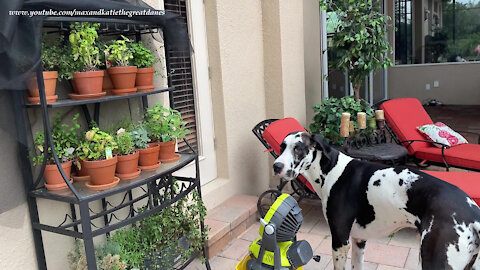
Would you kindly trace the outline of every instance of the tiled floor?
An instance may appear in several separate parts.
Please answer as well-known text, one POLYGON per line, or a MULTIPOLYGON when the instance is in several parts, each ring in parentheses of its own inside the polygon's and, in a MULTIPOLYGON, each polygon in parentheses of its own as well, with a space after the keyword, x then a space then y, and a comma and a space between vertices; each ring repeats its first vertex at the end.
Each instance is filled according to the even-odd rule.
MULTIPOLYGON (((383 270, 408 269, 421 269, 419 262, 419 237, 415 230, 409 229, 405 229, 396 233, 392 236, 368 241, 365 254, 365 258, 364 269, 368 270, 372 269, 383 270)), ((301 240, 304 239, 308 241, 314 250, 314 255, 320 255, 322 259, 318 263, 312 260, 302 269, 307 270, 333 269, 333 265, 331 253, 331 238, 328 227, 321 212, 319 202, 315 201, 308 201, 301 204, 304 222, 297 237, 301 240)), ((234 269, 237 262, 247 254, 250 243, 258 237, 258 233, 259 223, 253 225, 246 231, 237 238, 233 240, 220 252, 215 257, 210 260, 212 270, 227 270, 234 269)), ((186 268, 190 270, 206 269, 198 260, 186 268)), ((350 259, 348 259, 346 269, 351 269, 350 259)))

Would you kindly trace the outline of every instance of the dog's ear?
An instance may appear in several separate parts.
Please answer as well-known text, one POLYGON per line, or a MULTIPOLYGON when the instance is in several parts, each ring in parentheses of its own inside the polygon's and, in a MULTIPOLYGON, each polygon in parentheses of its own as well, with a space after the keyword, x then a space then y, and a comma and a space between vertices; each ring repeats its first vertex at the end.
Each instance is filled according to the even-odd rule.
POLYGON ((331 160, 332 159, 330 153, 331 155, 332 150, 330 146, 323 136, 319 136, 321 135, 312 134, 311 137, 315 144, 315 146, 317 149, 322 151, 322 155, 331 160))

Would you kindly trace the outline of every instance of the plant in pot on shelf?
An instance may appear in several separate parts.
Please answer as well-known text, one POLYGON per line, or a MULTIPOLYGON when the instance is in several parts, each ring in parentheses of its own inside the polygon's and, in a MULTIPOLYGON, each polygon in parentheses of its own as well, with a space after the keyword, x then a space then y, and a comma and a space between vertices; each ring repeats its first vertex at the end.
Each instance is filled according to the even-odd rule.
MULTIPOLYGON (((200 221, 204 220, 206 213, 206 209, 198 193, 194 191, 170 206, 142 220, 135 226, 128 229, 122 229, 117 231, 110 239, 120 246, 120 258, 128 265, 136 268, 145 269, 176 269, 187 260, 197 251, 200 251, 207 237, 207 228, 202 232, 200 228, 200 221)), ((170 191, 166 191, 164 196, 168 198, 178 196, 180 189, 178 185, 174 183, 174 195, 172 196, 170 191)))
POLYGON ((118 157, 113 155, 118 147, 113 136, 95 127, 85 133, 85 141, 82 141, 78 149, 78 157, 83 160, 82 164, 79 166, 85 166, 90 177, 90 181, 86 184, 89 188, 97 190, 104 190, 115 186, 119 183, 119 178, 115 177, 116 163, 117 165, 118 157))
POLYGON ((155 59, 150 50, 143 46, 142 41, 137 43, 130 43, 129 46, 133 54, 132 64, 138 67, 135 83, 136 87, 139 92, 146 91, 151 91, 156 87, 153 83, 154 70, 153 66, 155 59))
POLYGON ((348 74, 354 90, 356 100, 360 100, 360 88, 366 76, 375 71, 381 68, 386 68, 393 65, 391 58, 387 57, 387 53, 391 53, 392 49, 387 38, 387 22, 392 19, 380 11, 380 2, 371 0, 365 1, 340 0, 334 1, 322 1, 319 2, 323 8, 336 13, 338 19, 338 23, 334 32, 331 43, 331 47, 335 48, 338 57, 333 61, 332 66, 348 74))
POLYGON ((128 180, 136 178, 140 174, 141 170, 138 168, 139 152, 135 148, 135 147, 132 135, 123 128, 117 130, 115 137, 115 140, 118 147, 116 152, 118 160, 118 163, 116 169, 116 175, 122 180, 128 180))
POLYGON ((122 35, 122 39, 113 41, 109 46, 106 46, 105 54, 108 60, 111 62, 112 66, 107 69, 107 71, 112 81, 114 88, 111 92, 115 95, 124 95, 136 92, 138 88, 135 88, 135 81, 137 70, 137 66, 129 66, 130 62, 133 57, 132 51, 128 46, 131 40, 122 35))
MULTIPOLYGON (((94 250, 96 259, 96 264, 97 269, 102 270, 114 270, 129 269, 125 263, 121 260, 120 255, 120 246, 108 238, 107 239, 104 245, 96 245, 94 250)), ((73 245, 73 249, 69 251, 67 255, 67 259, 71 270, 88 270, 87 260, 85 252, 85 248, 82 240, 76 239, 73 245)))
MULTIPOLYGON (((71 126, 61 122, 60 114, 57 114, 54 121, 51 132, 54 146, 58 158, 61 163, 61 166, 68 180, 70 180, 72 163, 75 153, 75 149, 78 144, 78 137, 77 132, 80 127, 77 121, 79 115, 77 114, 73 117, 71 126)), ((63 178, 54 160, 52 150, 49 145, 46 150, 44 147, 45 141, 45 134, 38 131, 34 139, 34 144, 35 150, 38 155, 32 156, 32 161, 34 165, 39 165, 43 164, 45 156, 43 155, 47 154, 46 166, 44 173, 45 185, 48 190, 57 190, 64 189, 68 187, 63 178)))
POLYGON ((158 156, 159 148, 158 144, 149 144, 150 140, 148 133, 143 124, 141 124, 129 133, 133 140, 135 148, 139 151, 139 166, 142 171, 151 171, 155 170, 159 167, 158 156))
MULTIPOLYGON (((315 114, 313 119, 313 123, 309 126, 312 133, 321 135, 330 143, 336 145, 342 145, 344 141, 344 138, 340 137, 340 126, 342 115, 342 113, 350 113, 355 129, 357 124, 357 112, 365 112, 367 119, 374 117, 374 111, 368 102, 362 99, 358 101, 352 96, 347 96, 339 99, 337 98, 325 98, 322 103, 315 105, 313 109, 315 114)), ((365 131, 364 135, 368 135, 376 132, 374 128, 368 127, 365 131)))
MULTIPOLYGON (((114 87, 109 75, 108 72, 104 72, 104 74, 102 86, 102 90, 108 94, 106 95, 113 95, 112 91, 114 87)), ((109 66, 110 68, 110 62, 107 58, 104 50, 101 50, 99 60, 100 58, 100 63, 99 68, 103 70, 106 70, 109 66)), ((100 48, 104 48, 110 45, 112 41, 105 41, 99 40, 98 43, 98 47, 100 48)))
MULTIPOLYGON (((41 60, 43 72, 43 76, 44 86, 46 98, 47 103, 55 103, 58 98, 55 94, 57 78, 58 78, 58 67, 59 63, 58 60, 61 54, 61 50, 58 44, 46 44, 45 39, 42 39, 41 48, 41 60)), ((37 77, 38 76, 34 75, 27 80, 27 84, 29 96, 27 99, 29 103, 38 104, 40 103, 40 96, 39 89, 37 81, 37 77)))
POLYGON ((175 153, 175 148, 177 139, 181 139, 185 138, 186 134, 190 132, 186 127, 186 122, 182 118, 181 114, 177 111, 170 108, 166 108, 162 106, 157 104, 152 108, 147 109, 147 111, 145 115, 146 119, 152 119, 156 120, 157 126, 151 127, 154 129, 158 129, 159 139, 158 143, 160 147, 159 158, 161 162, 173 162, 177 161, 180 157, 180 155, 175 153))
POLYGON ((96 45, 98 37, 97 29, 100 27, 98 23, 93 24, 85 22, 71 24, 71 31, 69 38, 72 52, 73 60, 81 63, 82 64, 80 69, 73 73, 73 87, 76 94, 70 94, 70 97, 74 99, 88 99, 97 98, 106 94, 105 92, 102 92, 102 87, 104 71, 97 68, 100 63, 99 49, 96 45))

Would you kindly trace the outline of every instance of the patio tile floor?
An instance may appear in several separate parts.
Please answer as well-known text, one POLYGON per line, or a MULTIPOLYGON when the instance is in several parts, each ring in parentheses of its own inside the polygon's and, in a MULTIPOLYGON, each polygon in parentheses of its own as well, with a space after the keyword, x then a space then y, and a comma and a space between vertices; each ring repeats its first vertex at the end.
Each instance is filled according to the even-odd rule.
MULTIPOLYGON (((414 229, 404 229, 388 237, 368 241, 365 253, 365 258, 364 269, 369 270, 384 270, 405 269, 412 270, 421 269, 419 262, 419 236, 414 229)), ((307 270, 314 270, 333 269, 333 263, 331 253, 331 238, 328 227, 322 213, 319 209, 320 203, 316 201, 309 200, 301 203, 304 219, 304 223, 297 236, 301 240, 303 239, 308 240, 312 247, 315 255, 320 255, 322 259, 318 263, 312 260, 302 269, 307 270)), ((212 270, 227 270, 234 269, 239 260, 247 254, 250 243, 258 237, 259 222, 248 228, 245 232, 231 241, 226 247, 210 260, 212 270)), ((199 261, 196 261, 185 269, 189 270, 206 269, 199 261)), ((350 250, 347 262, 346 269, 351 269, 350 254, 350 250)))

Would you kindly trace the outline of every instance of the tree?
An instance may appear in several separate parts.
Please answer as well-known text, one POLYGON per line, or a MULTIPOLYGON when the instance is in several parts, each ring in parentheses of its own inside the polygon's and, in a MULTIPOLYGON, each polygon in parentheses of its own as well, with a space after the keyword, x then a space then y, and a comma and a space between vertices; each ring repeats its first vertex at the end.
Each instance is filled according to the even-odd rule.
POLYGON ((386 68, 393 65, 392 60, 386 56, 387 52, 392 52, 392 49, 387 40, 387 21, 392 19, 380 12, 380 7, 378 3, 372 3, 372 0, 331 0, 326 2, 319 0, 322 8, 335 12, 339 20, 339 23, 332 39, 332 45, 337 51, 338 59, 333 63, 334 67, 348 73, 350 81, 353 86, 356 100, 360 100, 360 89, 365 77, 381 68, 386 68))

